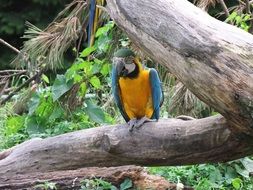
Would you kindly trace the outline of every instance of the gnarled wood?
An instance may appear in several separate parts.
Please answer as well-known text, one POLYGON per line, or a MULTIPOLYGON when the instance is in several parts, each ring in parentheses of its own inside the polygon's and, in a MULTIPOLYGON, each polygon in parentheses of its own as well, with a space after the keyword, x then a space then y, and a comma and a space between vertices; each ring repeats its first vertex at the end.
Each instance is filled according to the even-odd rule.
POLYGON ((104 166, 137 165, 152 166, 192 164, 199 163, 228 161, 252 154, 253 150, 251 146, 242 142, 235 138, 228 128, 226 121, 220 116, 216 116, 203 119, 186 121, 178 119, 169 119, 156 122, 147 123, 139 129, 135 129, 133 132, 129 132, 129 128, 125 125, 107 126, 83 130, 57 136, 44 139, 33 139, 16 146, 9 153, 4 159, 0 160, 0 176, 15 176, 21 174, 75 169, 94 166, 100 167, 104 166))
POLYGON ((247 33, 242 30, 228 24, 220 22, 203 11, 196 7, 186 0, 152 0, 148 1, 142 0, 110 0, 107 7, 110 14, 116 22, 128 35, 132 40, 136 44, 155 60, 165 66, 174 74, 196 95, 206 103, 214 108, 226 118, 232 124, 230 127, 231 131, 243 132, 249 135, 253 136, 253 35, 247 33))
MULTIPOLYGON (((37 173, 22 175, 16 175, 9 179, 4 176, 0 176, 0 190, 9 189, 14 190, 27 189, 25 190, 34 189, 39 189, 34 187, 45 184, 47 182, 54 183, 56 188, 61 190, 70 189, 74 189, 79 190, 81 186, 81 182, 85 179, 102 179, 109 182, 118 187, 126 178, 131 179, 133 184, 134 188, 139 189, 154 189, 159 190, 172 189, 176 189, 177 185, 169 183, 167 180, 162 177, 157 176, 148 174, 142 167, 132 166, 124 166, 120 167, 102 168, 92 167, 79 169, 75 170, 71 170, 51 172, 41 173, 37 173)), ((189 187, 185 187, 184 190, 194 189, 189 187)))

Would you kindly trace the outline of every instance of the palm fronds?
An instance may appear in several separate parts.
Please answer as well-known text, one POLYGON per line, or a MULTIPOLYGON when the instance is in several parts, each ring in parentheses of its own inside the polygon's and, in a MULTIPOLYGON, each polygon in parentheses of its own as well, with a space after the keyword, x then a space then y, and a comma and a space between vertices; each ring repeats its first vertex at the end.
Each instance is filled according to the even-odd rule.
POLYGON ((24 46, 19 55, 15 58, 13 62, 16 66, 20 66, 20 60, 23 60, 25 56, 28 60, 29 65, 21 65, 26 67, 30 70, 34 70, 39 66, 43 66, 44 69, 54 69, 58 68, 62 66, 64 52, 77 40, 82 29, 84 24, 88 17, 88 11, 89 7, 87 2, 82 0, 74 0, 71 4, 67 5, 65 9, 61 12, 59 14, 55 19, 46 29, 42 30, 35 26, 27 22, 28 29, 23 37, 28 40, 24 44, 24 46))
POLYGON ((210 6, 215 6, 218 0, 194 0, 194 4, 197 4, 195 5, 202 9, 206 11, 207 11, 210 6))
POLYGON ((172 113, 176 115, 188 115, 194 117, 200 118, 205 116, 205 111, 208 112, 206 115, 210 114, 211 110, 211 108, 207 105, 201 101, 189 90, 182 84, 184 83, 179 82, 178 84, 173 87, 172 91, 174 92, 171 98, 170 102, 169 113, 172 113))

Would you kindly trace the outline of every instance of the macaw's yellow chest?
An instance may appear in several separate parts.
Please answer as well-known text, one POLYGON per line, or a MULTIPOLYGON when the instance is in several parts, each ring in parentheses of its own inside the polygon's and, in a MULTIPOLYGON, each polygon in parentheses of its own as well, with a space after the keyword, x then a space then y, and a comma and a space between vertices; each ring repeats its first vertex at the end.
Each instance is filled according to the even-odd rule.
POLYGON ((139 73, 138 77, 133 79, 120 77, 119 81, 120 91, 121 100, 124 107, 124 109, 126 113, 130 119, 136 118, 138 119, 145 116, 149 118, 151 118, 153 113, 152 96, 151 91, 151 87, 149 79, 149 71, 147 70, 143 70, 139 73))

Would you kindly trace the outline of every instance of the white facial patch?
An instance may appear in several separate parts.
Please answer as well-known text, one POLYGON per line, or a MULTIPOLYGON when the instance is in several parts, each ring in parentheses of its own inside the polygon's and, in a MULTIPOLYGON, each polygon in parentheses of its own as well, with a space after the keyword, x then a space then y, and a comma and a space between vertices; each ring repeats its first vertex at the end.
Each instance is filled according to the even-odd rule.
POLYGON ((127 69, 129 74, 130 73, 134 71, 136 67, 137 66, 133 63, 129 64, 125 64, 126 71, 127 69))

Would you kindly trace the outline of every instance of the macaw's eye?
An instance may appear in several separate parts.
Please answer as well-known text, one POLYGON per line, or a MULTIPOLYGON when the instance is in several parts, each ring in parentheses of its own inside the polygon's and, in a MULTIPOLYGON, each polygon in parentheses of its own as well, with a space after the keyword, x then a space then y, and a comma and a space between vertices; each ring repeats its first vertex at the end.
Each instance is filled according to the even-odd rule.
POLYGON ((131 57, 126 57, 125 59, 125 63, 128 64, 133 64, 134 60, 134 57, 130 56, 131 57))

